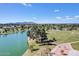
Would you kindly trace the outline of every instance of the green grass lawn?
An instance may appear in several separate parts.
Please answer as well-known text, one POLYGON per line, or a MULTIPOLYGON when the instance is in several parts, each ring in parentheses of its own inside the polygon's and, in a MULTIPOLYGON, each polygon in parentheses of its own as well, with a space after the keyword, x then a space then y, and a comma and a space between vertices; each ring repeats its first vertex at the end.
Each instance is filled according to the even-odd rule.
MULTIPOLYGON (((65 43, 73 42, 78 41, 79 41, 79 31, 60 31, 54 30, 50 30, 48 33, 48 38, 51 39, 55 38, 56 39, 58 44, 65 43)), ((76 43, 72 44, 72 47, 77 50, 79 50, 79 43, 76 43)))

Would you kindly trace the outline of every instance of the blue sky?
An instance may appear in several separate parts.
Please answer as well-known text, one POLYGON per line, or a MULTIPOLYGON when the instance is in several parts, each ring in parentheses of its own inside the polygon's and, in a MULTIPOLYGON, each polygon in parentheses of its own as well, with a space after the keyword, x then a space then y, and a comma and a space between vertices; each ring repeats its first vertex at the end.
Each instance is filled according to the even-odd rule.
POLYGON ((73 3, 75 4, 71 3, 71 4, 65 3, 61 4, 63 3, 50 3, 52 4, 48 3, 35 3, 37 4, 33 3, 32 4, 28 3, 30 4, 24 3, 15 3, 17 4, 13 3, 11 3, 7 4, 9 3, 3 4, 0 3, 0 23, 8 23, 12 22, 10 23, 21 22, 29 22, 44 23, 79 23, 79 4, 77 3, 73 3))

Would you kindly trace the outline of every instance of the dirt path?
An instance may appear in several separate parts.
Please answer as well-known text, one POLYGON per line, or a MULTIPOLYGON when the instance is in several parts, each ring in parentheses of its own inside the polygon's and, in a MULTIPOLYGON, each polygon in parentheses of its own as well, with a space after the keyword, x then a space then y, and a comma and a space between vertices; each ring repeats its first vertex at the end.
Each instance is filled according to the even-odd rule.
POLYGON ((74 43, 78 43, 79 41, 74 41, 76 42, 70 42, 70 44, 74 43))

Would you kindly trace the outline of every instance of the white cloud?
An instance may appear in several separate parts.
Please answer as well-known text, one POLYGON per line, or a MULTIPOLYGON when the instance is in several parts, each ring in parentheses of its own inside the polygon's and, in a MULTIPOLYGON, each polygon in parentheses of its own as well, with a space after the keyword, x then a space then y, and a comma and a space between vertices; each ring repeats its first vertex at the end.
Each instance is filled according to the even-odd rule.
POLYGON ((62 19, 62 17, 56 17, 56 19, 62 19))
POLYGON ((54 10, 55 13, 56 11, 56 13, 61 11, 59 10, 54 10))
POLYGON ((28 4, 28 6, 33 6, 30 4, 28 4))
POLYGON ((64 19, 62 20, 66 19, 70 19, 68 20, 74 19, 76 18, 68 16, 64 16, 62 17, 56 17, 56 19, 64 19))
MULTIPOLYGON (((33 22, 33 20, 31 19, 28 20, 27 18, 26 20, 23 21, 26 22, 33 22)), ((22 22, 22 21, 21 20, 21 22, 22 22)))
POLYGON ((75 19, 71 17, 67 18, 65 19, 75 19))
POLYGON ((38 19, 36 17, 32 17, 34 19, 38 19))
POLYGON ((63 18, 68 19, 74 19, 74 17, 66 16, 63 18))
POLYGON ((31 7, 32 5, 28 3, 22 3, 23 6, 27 6, 31 7))
POLYGON ((73 17, 78 18, 79 18, 79 15, 73 17))
POLYGON ((71 16, 65 16, 65 18, 69 18, 71 16))
POLYGON ((79 20, 79 16, 78 15, 76 16, 67 16, 59 17, 55 17, 56 19, 65 20, 63 19, 68 20, 79 20))

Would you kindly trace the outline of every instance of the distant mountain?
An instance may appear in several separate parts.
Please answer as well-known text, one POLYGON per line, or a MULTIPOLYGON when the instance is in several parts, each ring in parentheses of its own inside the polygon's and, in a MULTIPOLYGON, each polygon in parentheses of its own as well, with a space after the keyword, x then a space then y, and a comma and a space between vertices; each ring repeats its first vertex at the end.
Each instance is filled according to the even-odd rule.
POLYGON ((13 23, 16 24, 37 24, 33 22, 15 22, 17 23, 13 23))
POLYGON ((4 23, 7 24, 37 24, 33 22, 17 22, 15 23, 4 23))
POLYGON ((12 24, 79 24, 79 23, 76 23, 72 22, 74 23, 65 22, 61 23, 63 22, 57 23, 41 23, 29 22, 17 22, 12 24))

